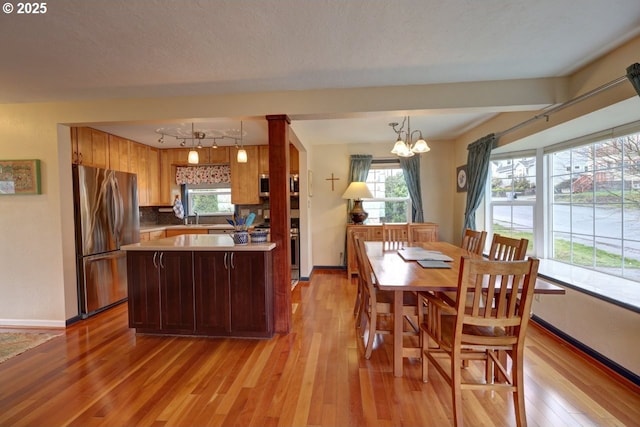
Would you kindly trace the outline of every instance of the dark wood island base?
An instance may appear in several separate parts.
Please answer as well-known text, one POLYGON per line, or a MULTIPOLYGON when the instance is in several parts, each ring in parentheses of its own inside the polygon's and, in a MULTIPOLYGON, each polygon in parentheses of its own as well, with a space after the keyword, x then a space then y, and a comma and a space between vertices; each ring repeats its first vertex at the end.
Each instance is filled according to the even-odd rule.
POLYGON ((127 269, 129 326, 140 333, 175 335, 193 335, 214 337, 269 338, 274 335, 272 265, 272 251, 276 244, 271 242, 235 245, 229 235, 182 235, 169 238, 129 245, 122 248, 127 251, 127 269))

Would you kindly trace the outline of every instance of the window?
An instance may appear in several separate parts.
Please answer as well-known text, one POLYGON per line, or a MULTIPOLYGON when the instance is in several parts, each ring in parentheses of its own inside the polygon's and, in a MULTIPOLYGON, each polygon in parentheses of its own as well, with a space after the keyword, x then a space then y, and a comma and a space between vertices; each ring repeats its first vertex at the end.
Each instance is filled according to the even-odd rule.
POLYGON ((402 169, 397 161, 378 161, 374 160, 370 168, 366 181, 369 189, 373 195, 373 199, 368 199, 363 201, 363 208, 369 214, 367 224, 380 224, 384 222, 410 222, 411 216, 411 202, 402 169))
POLYGON ((490 232, 516 238, 525 238, 529 239, 528 253, 533 253, 534 247, 534 233, 536 197, 536 156, 528 156, 491 161, 489 174, 490 188, 489 204, 490 232))
POLYGON ((550 173, 550 258, 559 261, 640 282, 640 191, 637 184, 640 180, 640 133, 598 140, 585 145, 573 147, 547 154, 550 173))
POLYGON ((186 185, 185 191, 186 193, 186 215, 193 215, 197 214, 202 216, 231 215, 234 213, 234 206, 231 202, 231 190, 229 184, 199 184, 195 185, 186 185))
POLYGON ((486 203, 485 228, 488 232, 529 239, 528 255, 541 258, 540 274, 560 281, 590 294, 640 312, 640 184, 640 121, 611 129, 541 149, 535 153, 515 153, 492 157, 485 195, 486 203))

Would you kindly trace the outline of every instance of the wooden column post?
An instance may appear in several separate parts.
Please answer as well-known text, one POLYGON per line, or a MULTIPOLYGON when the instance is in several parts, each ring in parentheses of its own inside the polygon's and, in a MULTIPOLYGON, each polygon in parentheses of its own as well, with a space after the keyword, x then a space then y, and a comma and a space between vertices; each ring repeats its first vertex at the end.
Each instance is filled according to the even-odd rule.
POLYGON ((266 117, 268 124, 269 146, 269 185, 270 217, 270 230, 271 238, 277 245, 273 252, 274 313, 274 328, 276 333, 289 333, 292 326, 291 287, 290 202, 290 190, 289 186, 290 170, 289 147, 289 129, 290 119, 285 115, 270 115, 266 117))

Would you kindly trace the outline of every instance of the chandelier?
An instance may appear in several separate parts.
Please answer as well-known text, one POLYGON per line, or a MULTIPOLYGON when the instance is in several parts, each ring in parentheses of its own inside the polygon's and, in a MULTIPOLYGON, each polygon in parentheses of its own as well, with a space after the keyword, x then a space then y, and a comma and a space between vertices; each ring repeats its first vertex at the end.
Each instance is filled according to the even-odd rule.
POLYGON ((218 148, 218 141, 226 139, 230 139, 234 141, 234 145, 237 151, 237 163, 247 163, 247 154, 243 144, 243 138, 244 134, 243 127, 243 123, 241 120, 240 125, 240 130, 231 130, 223 132, 215 130, 196 130, 192 122, 190 132, 180 128, 171 129, 167 128, 156 129, 156 133, 160 134, 159 143, 164 143, 165 136, 171 137, 181 141, 180 146, 185 148, 188 140, 191 141, 190 150, 188 154, 188 164, 199 164, 199 154, 197 149, 203 149, 203 141, 212 141, 211 148, 218 148))
POLYGON ((401 157, 409 157, 430 151, 430 148, 424 139, 420 130, 411 130, 410 125, 410 116, 405 116, 400 127, 398 122, 389 123, 393 130, 397 135, 397 139, 391 153, 395 154, 401 157), (419 135, 417 140, 414 141, 414 135, 419 135))

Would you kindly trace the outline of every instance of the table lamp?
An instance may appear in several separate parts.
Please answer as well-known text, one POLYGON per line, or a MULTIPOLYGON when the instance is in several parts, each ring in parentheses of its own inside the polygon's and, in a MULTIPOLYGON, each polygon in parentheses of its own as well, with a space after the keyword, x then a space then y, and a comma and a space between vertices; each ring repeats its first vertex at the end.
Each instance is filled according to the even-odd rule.
POLYGON ((346 190, 342 196, 343 199, 350 199, 354 200, 354 205, 350 213, 352 222, 355 224, 361 224, 368 218, 368 214, 362 207, 362 203, 361 199, 366 198, 373 198, 373 197, 365 182, 357 182, 355 181, 350 183, 346 190))

